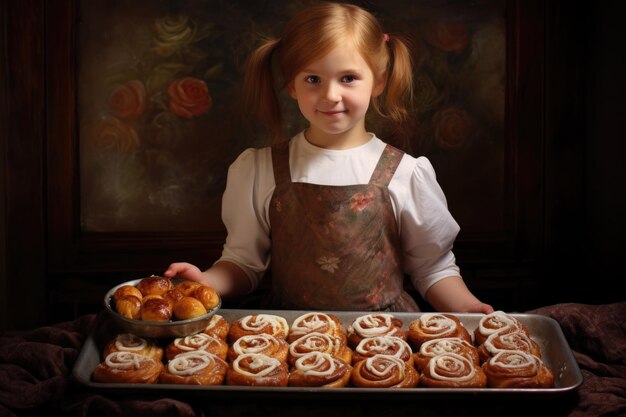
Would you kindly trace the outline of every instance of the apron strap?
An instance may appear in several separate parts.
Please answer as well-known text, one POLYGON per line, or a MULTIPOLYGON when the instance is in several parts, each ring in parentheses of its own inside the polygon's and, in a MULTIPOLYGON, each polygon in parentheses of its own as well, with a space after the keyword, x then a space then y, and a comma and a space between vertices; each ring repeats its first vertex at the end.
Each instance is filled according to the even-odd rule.
POLYGON ((370 179, 369 184, 386 187, 388 186, 393 176, 403 157, 404 153, 391 145, 387 144, 370 179))
POLYGON ((289 163, 289 141, 286 141, 273 145, 271 149, 273 170, 276 187, 277 189, 286 187, 291 183, 291 179, 289 163))

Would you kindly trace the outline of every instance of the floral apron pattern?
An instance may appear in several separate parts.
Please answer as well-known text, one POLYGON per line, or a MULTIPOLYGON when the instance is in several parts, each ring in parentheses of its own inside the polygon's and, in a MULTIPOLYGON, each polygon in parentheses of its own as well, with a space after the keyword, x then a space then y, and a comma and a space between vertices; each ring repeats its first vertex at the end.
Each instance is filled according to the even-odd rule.
POLYGON ((387 145, 367 185, 331 186, 292 182, 289 167, 289 145, 285 142, 272 147, 272 157, 276 188, 271 200, 269 212, 271 227, 272 247, 271 260, 273 305, 281 308, 376 311, 380 310, 405 311, 419 311, 416 303, 403 289, 403 279, 400 239, 388 189, 388 185, 403 155, 401 151, 387 145))

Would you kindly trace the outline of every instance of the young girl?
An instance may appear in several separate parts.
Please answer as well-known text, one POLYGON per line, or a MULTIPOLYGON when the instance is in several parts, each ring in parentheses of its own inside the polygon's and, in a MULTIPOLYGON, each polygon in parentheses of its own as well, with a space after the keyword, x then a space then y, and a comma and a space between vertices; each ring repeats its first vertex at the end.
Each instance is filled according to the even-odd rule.
POLYGON ((164 275, 204 282, 225 296, 246 294, 257 287, 265 271, 271 269, 273 307, 294 309, 419 311, 417 304, 402 287, 405 274, 428 303, 439 311, 491 313, 494 308, 479 301, 464 284, 451 249, 459 228, 447 209, 446 201, 431 165, 425 157, 414 158, 390 146, 366 130, 365 117, 370 104, 391 123, 402 124, 408 120, 407 107, 412 95, 412 71, 409 51, 402 38, 384 33, 375 17, 361 8, 348 4, 324 3, 309 7, 288 23, 282 37, 267 41, 254 52, 249 60, 244 88, 253 110, 280 138, 284 133, 273 63, 276 59, 284 86, 308 122, 308 128, 291 139, 271 147, 245 150, 230 167, 221 213, 228 233, 221 259, 205 271, 185 262, 171 264, 164 275))

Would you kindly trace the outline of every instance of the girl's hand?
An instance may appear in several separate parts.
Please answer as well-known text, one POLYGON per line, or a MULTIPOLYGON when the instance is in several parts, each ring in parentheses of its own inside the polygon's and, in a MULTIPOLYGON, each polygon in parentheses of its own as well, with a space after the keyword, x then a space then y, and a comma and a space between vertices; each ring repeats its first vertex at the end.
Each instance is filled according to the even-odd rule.
POLYGON ((167 270, 163 274, 164 277, 169 278, 178 278, 185 279, 202 283, 206 280, 206 278, 200 269, 194 265, 184 262, 179 262, 170 264, 167 270))
POLYGON ((480 302, 476 303, 468 306, 468 308, 465 312, 472 313, 478 313, 489 314, 493 312, 494 312, 494 308, 491 305, 480 302))

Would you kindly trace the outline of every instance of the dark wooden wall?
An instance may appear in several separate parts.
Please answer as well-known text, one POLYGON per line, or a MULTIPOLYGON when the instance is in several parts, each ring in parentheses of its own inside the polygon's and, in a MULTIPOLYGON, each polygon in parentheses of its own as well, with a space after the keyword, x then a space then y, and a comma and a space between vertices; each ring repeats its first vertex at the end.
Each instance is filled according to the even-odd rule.
MULTIPOLYGON (((543 305, 565 302, 606 303, 625 299, 617 289, 625 274, 622 267, 626 205, 623 194, 625 173, 622 119, 626 113, 624 103, 624 29, 619 17, 624 16, 625 3, 619 0, 598 2, 587 0, 575 8, 565 1, 508 1, 518 20, 512 35, 520 37, 509 74, 517 89, 516 101, 508 104, 516 122, 510 127, 518 140, 510 158, 515 179, 514 218, 515 237, 504 247, 484 237, 461 239, 455 252, 468 284, 481 298, 507 311, 523 311, 543 305)), ((0 129, 0 195, 0 330, 23 328, 69 319, 83 313, 100 311, 103 292, 117 281, 163 270, 169 260, 185 258, 206 265, 219 254, 220 236, 175 235, 82 237, 72 224, 72 183, 75 153, 71 140, 58 140, 75 134, 72 91, 66 82, 73 77, 67 54, 73 42, 71 31, 59 31, 50 25, 50 18, 70 24, 74 18, 70 1, 0 1, 0 129)))

